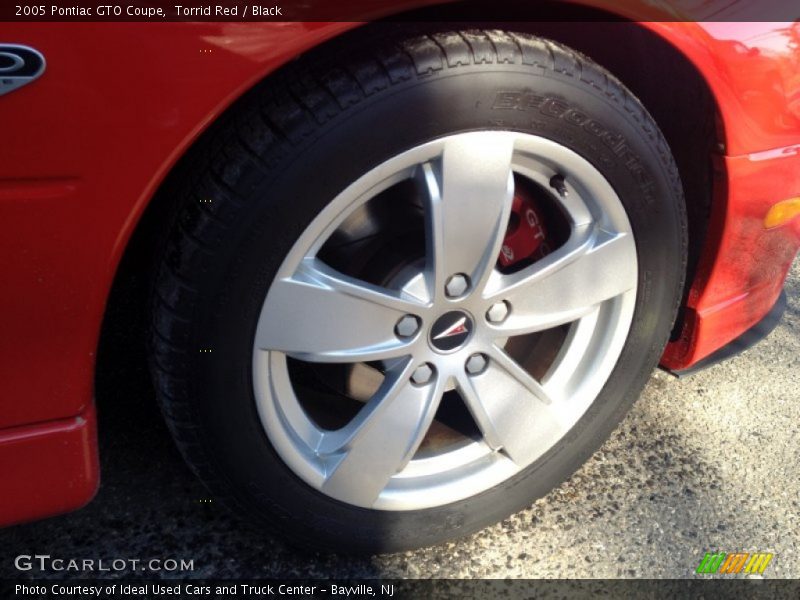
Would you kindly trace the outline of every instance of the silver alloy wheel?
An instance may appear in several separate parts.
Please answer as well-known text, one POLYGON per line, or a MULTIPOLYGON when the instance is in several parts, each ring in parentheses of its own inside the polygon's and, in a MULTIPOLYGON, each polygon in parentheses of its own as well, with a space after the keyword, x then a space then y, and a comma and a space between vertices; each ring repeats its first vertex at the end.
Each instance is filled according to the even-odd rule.
POLYGON ((613 188, 589 162, 562 145, 540 137, 513 132, 485 131, 452 135, 413 148, 372 169, 337 196, 304 231, 283 262, 263 304, 254 340, 253 385, 261 422, 275 450, 298 477, 326 495, 351 505, 384 510, 416 510, 447 504, 486 491, 532 464, 572 428, 598 395, 617 362, 631 326, 638 278, 636 247, 627 215, 613 188), (426 259, 396 287, 381 287, 338 272, 317 257, 321 248, 348 216, 383 191, 404 180, 414 181, 425 197, 426 259), (309 417, 296 396, 287 357, 314 363, 354 363, 383 360, 385 375, 376 392, 348 424, 337 430, 324 430, 309 417), (515 173, 548 189, 552 176, 563 175, 565 188, 552 192, 570 225, 567 241, 545 257, 516 272, 503 274, 496 267, 514 196, 515 173), (416 452, 432 423, 444 391, 455 386, 481 432, 481 436, 431 454, 416 452), (563 343, 544 376, 536 379, 504 350, 507 339, 562 326, 568 327, 563 343))

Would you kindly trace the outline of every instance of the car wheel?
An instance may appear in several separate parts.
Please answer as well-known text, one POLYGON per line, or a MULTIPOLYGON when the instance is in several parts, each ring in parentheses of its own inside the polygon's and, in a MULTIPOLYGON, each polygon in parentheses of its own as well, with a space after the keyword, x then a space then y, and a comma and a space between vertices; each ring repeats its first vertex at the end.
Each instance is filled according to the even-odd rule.
POLYGON ((382 552, 428 545, 472 532, 525 507, 569 476, 610 434, 640 392, 665 345, 681 295, 687 243, 685 209, 676 168, 660 132, 640 103, 608 72, 568 48, 532 36, 498 31, 463 31, 353 46, 342 59, 299 60, 257 88, 231 110, 204 142, 179 186, 186 192, 159 269, 155 289, 152 365, 159 399, 171 429, 189 464, 215 494, 251 519, 278 530, 294 543, 335 551, 382 552))

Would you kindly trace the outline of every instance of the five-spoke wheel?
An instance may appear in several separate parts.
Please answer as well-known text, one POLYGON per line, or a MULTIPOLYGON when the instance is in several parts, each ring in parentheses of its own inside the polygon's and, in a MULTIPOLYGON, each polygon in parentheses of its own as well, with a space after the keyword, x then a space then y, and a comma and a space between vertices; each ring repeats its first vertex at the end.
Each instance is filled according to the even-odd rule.
POLYGON ((510 132, 490 131, 458 134, 415 147, 379 165, 341 193, 303 233, 284 262, 266 298, 257 327, 254 352, 255 392, 263 425, 282 458, 308 483, 336 499, 358 506, 402 510, 418 509, 449 503, 488 489, 532 463, 568 431, 593 401, 614 366, 630 326, 637 279, 636 247, 626 214, 613 188, 590 163, 560 144, 535 136, 510 132), (380 286, 333 269, 318 254, 347 219, 394 186, 403 188, 396 201, 422 204, 421 235, 426 240, 424 257, 409 256, 403 273, 380 286), (314 363, 376 364, 383 381, 349 422, 331 431, 311 418, 296 395, 286 357, 314 363), (503 241, 509 231, 516 186, 534 187, 568 231, 563 243, 545 256, 520 269, 504 273, 497 263, 503 241), (430 451, 420 451, 446 390, 454 388, 466 406, 480 433, 430 451), (511 340, 559 328, 565 329, 557 348, 548 349, 548 357, 555 356, 538 378, 505 349, 511 340), (554 176, 565 184, 561 190, 549 185, 554 176))
POLYGON ((357 34, 338 52, 302 57, 241 99, 182 164, 187 175, 173 183, 181 200, 156 280, 151 360, 160 402, 179 447, 208 488, 249 520, 279 531, 294 543, 335 551, 384 552, 435 544, 479 529, 524 508, 566 479, 601 446, 638 396, 666 344, 683 289, 687 229, 677 170, 658 128, 638 101, 608 72, 564 46, 523 33, 474 30, 413 35, 388 27, 385 37, 357 34))

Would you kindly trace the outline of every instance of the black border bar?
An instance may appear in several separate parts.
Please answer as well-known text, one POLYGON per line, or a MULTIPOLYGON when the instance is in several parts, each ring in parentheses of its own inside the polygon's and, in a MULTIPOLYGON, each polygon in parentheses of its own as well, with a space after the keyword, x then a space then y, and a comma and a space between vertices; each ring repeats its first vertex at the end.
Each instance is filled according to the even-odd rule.
POLYGON ((432 598, 440 599, 505 598, 510 600, 553 599, 597 600, 605 598, 617 600, 648 598, 677 598, 688 600, 704 598, 767 600, 800 597, 800 580, 779 580, 706 577, 694 579, 659 580, 635 579, 602 580, 598 579, 560 580, 454 580, 450 579, 430 580, 277 580, 115 580, 111 579, 37 580, 0 580, 0 591, 3 598, 42 598, 46 599, 101 598, 113 600, 141 598, 244 598, 248 599, 297 598, 316 599, 377 600, 432 598), (218 594, 217 586, 224 586, 235 593, 218 594))
POLYGON ((15 22, 170 22, 174 21, 215 22, 367 21, 384 20, 399 22, 432 22, 453 21, 483 23, 517 21, 551 22, 637 20, 660 21, 772 21, 791 22, 800 19, 800 3, 796 0, 1 0, 0 5, 0 21, 15 22))

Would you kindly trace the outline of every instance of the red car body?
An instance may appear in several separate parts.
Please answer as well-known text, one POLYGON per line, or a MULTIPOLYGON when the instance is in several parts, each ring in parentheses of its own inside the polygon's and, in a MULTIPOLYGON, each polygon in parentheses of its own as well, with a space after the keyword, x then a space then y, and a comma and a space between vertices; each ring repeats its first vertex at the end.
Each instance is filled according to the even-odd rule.
MULTIPOLYGON (((93 396, 96 357, 102 321, 118 265, 141 216, 168 173, 197 138, 237 98, 284 63, 324 41, 357 27, 358 23, 237 23, 87 24, 1 23, 0 41, 31 46, 47 57, 47 72, 37 81, 0 98, 0 399, 0 467, 4 493, 0 495, 0 523, 10 524, 76 509, 90 500, 98 487, 99 475, 93 396)), ((800 243, 798 218, 768 229, 763 221, 774 204, 800 194, 800 30, 790 24, 646 21, 660 18, 645 2, 613 7, 615 3, 591 0, 592 4, 636 21, 680 51, 703 77, 717 104, 721 137, 714 160, 716 175, 710 221, 684 310, 682 329, 663 354, 662 365, 671 369, 688 368, 743 333, 766 315, 774 305, 800 243)), ((388 15, 404 6, 384 7, 388 15)))

